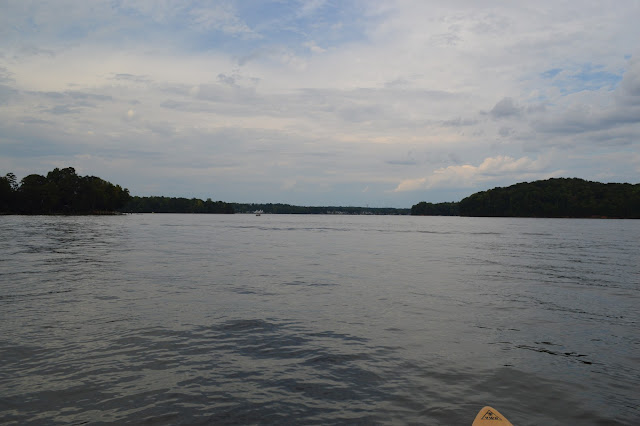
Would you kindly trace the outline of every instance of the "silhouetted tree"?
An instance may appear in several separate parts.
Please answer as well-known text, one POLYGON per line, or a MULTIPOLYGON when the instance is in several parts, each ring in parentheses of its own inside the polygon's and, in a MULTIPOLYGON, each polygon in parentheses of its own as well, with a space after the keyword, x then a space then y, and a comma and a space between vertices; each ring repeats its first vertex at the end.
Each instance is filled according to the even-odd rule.
POLYGON ((99 178, 90 176, 84 177, 78 176, 72 167, 61 169, 55 168, 45 176, 34 174, 28 175, 17 184, 15 176, 11 173, 0 179, 0 212, 26 214, 82 214, 114 211, 124 205, 130 198, 128 190, 112 184, 99 178))
POLYGON ((434 216, 455 216, 459 214, 458 207, 458 203, 453 202, 439 203, 434 204, 434 203, 421 202, 411 207, 411 215, 434 216))
POLYGON ((121 209, 121 211, 131 213, 205 213, 228 214, 233 214, 234 210, 231 204, 220 201, 213 202, 210 198, 205 201, 195 198, 189 199, 179 197, 175 198, 158 196, 144 197, 133 196, 121 209))

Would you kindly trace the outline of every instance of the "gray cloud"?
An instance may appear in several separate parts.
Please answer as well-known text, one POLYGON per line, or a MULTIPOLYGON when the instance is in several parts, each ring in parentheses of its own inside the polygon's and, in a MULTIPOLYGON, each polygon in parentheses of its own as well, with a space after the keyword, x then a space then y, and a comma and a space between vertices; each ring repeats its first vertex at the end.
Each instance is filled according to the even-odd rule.
POLYGON ((13 56, 17 59, 17 58, 33 56, 46 56, 52 58, 56 56, 55 52, 53 50, 40 48, 34 45, 22 45, 18 50, 18 54, 13 56))
POLYGON ((337 113, 340 118, 345 121, 358 123, 367 122, 383 117, 388 116, 383 105, 353 105, 351 106, 346 106, 338 109, 337 113))
POLYGON ((526 113, 528 114, 532 114, 543 113, 547 111, 547 107, 546 105, 542 103, 537 103, 539 104, 531 104, 526 107, 526 113))
POLYGON ((56 106, 42 110, 46 112, 56 115, 71 114, 76 114, 80 112, 78 108, 72 105, 56 105, 56 106))
POLYGON ((105 101, 112 101, 113 99, 111 95, 97 94, 89 93, 77 91, 66 91, 64 94, 74 99, 86 100, 105 101))
POLYGON ((500 128, 499 131, 500 136, 505 137, 506 137, 510 136, 514 134, 514 129, 505 126, 500 128))
POLYGON ((624 75, 616 93, 616 99, 618 103, 624 106, 635 105, 640 105, 640 58, 630 61, 630 67, 624 75))
POLYGON ((0 83, 5 83, 14 81, 13 77, 13 73, 10 72, 7 68, 3 67, 0 66, 0 83))
POLYGON ((49 120, 44 120, 40 118, 32 117, 22 117, 19 121, 20 123, 32 125, 40 125, 45 124, 50 125, 54 124, 54 122, 49 120))
POLYGON ((161 107, 169 109, 188 111, 193 111, 190 107, 193 103, 177 101, 172 99, 167 99, 160 104, 161 107))
POLYGON ((113 97, 109 95, 84 92, 80 91, 49 92, 40 92, 32 91, 28 94, 37 97, 44 97, 51 100, 60 101, 64 100, 71 101, 70 106, 75 106, 94 107, 96 103, 88 101, 102 102, 113 101, 113 97))
POLYGON ((57 129, 51 127, 51 122, 44 120, 27 118, 19 123, 8 122, 0 119, 0 133, 2 136, 0 143, 2 154, 4 156, 23 158, 37 158, 51 156, 58 156, 65 157, 70 156, 82 151, 83 147, 75 140, 66 133, 61 132, 57 129), (23 122, 30 125, 22 125, 23 122))
MULTIPOLYGON (((61 99, 65 98, 65 94, 61 92, 42 92, 41 95, 52 99, 61 99)), ((32 92, 32 93, 37 95, 39 93, 37 92, 32 92)))
POLYGON ((494 119, 499 119, 511 117, 516 117, 522 115, 522 108, 517 105, 513 98, 509 97, 505 97, 496 104, 489 113, 494 119))
POLYGON ((431 43, 436 46, 454 46, 461 42, 462 38, 454 31, 454 32, 443 33, 434 35, 429 39, 431 43))
POLYGON ((384 83, 385 88, 391 88, 389 89, 400 88, 404 88, 411 87, 412 83, 409 79, 402 77, 397 78, 397 79, 390 81, 384 83))
POLYGON ((153 81, 147 76, 143 75, 139 75, 124 73, 116 73, 113 78, 114 80, 125 81, 129 81, 137 83, 150 83, 153 81))
POLYGON ((7 85, 0 84, 0 104, 7 104, 14 98, 19 94, 19 92, 13 88, 7 85))
POLYGON ((472 30, 474 33, 481 34, 500 35, 504 34, 507 30, 512 28, 513 24, 509 18, 495 13, 491 13, 480 17, 477 23, 472 26, 472 30))
POLYGON ((393 165, 410 166, 414 166, 418 164, 419 163, 414 160, 389 160, 384 162, 387 164, 393 165))
POLYGON ((535 131, 550 134, 580 134, 595 131, 609 129, 618 126, 628 124, 640 123, 640 108, 636 107, 622 108, 616 108, 604 110, 595 110, 589 107, 580 105, 577 105, 572 108, 556 116, 549 116, 544 119, 533 121, 532 126, 535 131))
POLYGON ((222 74, 218 74, 217 79, 219 82, 232 87, 236 86, 236 77, 232 76, 229 76, 225 74, 221 73, 222 74))
POLYGON ((477 124, 478 120, 474 119, 470 119, 468 118, 464 119, 461 117, 457 117, 453 119, 440 121, 440 124, 444 126, 451 127, 462 127, 473 126, 477 124))

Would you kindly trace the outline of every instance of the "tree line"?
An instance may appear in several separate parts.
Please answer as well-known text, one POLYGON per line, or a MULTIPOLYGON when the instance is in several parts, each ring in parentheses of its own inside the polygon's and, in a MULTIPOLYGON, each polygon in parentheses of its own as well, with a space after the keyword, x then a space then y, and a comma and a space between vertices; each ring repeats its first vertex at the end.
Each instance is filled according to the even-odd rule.
POLYGON ((420 202, 409 209, 388 208, 299 206, 278 203, 256 204, 230 203, 192 198, 154 196, 148 197, 131 196, 127 189, 94 176, 78 176, 74 168, 69 167, 61 169, 56 168, 45 175, 30 174, 18 182, 13 172, 0 177, 0 214, 90 214, 120 212, 135 213, 249 213, 257 211, 276 214, 373 214, 396 215, 409 214, 416 215, 530 217, 587 217, 640 218, 640 184, 593 182, 575 178, 555 178, 497 188, 472 194, 459 202, 435 203, 420 202))
POLYGON ((433 203, 429 203, 423 201, 411 207, 411 215, 434 216, 459 216, 459 203, 455 202, 433 203))
POLYGON ((102 214, 119 212, 124 213, 196 213, 215 214, 252 213, 260 210, 265 213, 284 214, 410 214, 409 209, 357 207, 310 207, 285 204, 261 204, 231 203, 193 198, 156 196, 130 196, 129 190, 94 176, 78 176, 74 168, 69 167, 61 169, 56 168, 45 175, 32 174, 25 177, 19 183, 14 173, 8 173, 4 177, 0 176, 0 214, 102 214))
POLYGON ((277 203, 267 203, 263 204, 249 203, 233 203, 234 210, 239 213, 252 213, 258 211, 269 214, 337 214, 360 215, 409 215, 410 209, 386 208, 356 207, 332 206, 299 206, 277 203))
POLYGON ((6 214, 92 214, 113 212, 122 207, 130 199, 129 190, 94 176, 78 176, 74 168, 68 167, 62 169, 56 168, 45 175, 31 174, 25 177, 19 183, 13 173, 9 173, 0 178, 0 212, 6 214))
POLYGON ((520 183, 506 187, 500 187, 475 193, 457 203, 430 204, 422 202, 412 207, 412 215, 440 215, 457 214, 462 216, 513 217, 563 217, 582 218, 597 217, 620 218, 640 218, 640 184, 618 183, 599 183, 576 178, 553 178, 551 179, 520 183))
POLYGON ((121 209, 122 212, 131 213, 197 213, 220 214, 232 214, 235 212, 232 204, 221 201, 212 201, 210 197, 205 201, 196 198, 192 198, 155 196, 143 197, 133 196, 121 209))

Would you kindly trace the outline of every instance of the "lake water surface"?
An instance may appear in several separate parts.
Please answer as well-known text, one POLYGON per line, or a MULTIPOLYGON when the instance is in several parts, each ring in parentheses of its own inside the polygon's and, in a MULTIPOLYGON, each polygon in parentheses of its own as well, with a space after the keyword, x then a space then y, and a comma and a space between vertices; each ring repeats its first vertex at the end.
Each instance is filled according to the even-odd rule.
POLYGON ((469 425, 482 405, 494 405, 516 425, 640 425, 640 221, 383 216, 205 215, 146 215, 101 217, 0 217, 0 424, 93 424, 97 423, 172 424, 382 424, 469 425))

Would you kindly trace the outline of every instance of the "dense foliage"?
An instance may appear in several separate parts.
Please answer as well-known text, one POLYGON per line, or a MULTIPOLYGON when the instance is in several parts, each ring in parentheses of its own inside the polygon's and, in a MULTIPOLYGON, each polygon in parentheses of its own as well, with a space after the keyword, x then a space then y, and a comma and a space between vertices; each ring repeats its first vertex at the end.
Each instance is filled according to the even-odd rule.
POLYGON ((455 216, 459 215, 458 203, 454 202, 436 203, 421 202, 411 207, 411 215, 434 216, 455 216))
POLYGON ((556 178, 547 180, 528 183, 521 183, 504 188, 495 188, 491 190, 476 193, 464 199, 459 202, 459 211, 462 216, 542 217, 578 217, 640 218, 640 184, 616 183, 598 183, 575 178, 556 178))
POLYGON ((84 214, 112 212, 123 206, 130 198, 129 192, 118 185, 114 185, 95 176, 78 176, 72 167, 61 169, 56 168, 45 176, 33 174, 27 176, 17 183, 15 175, 10 173, 0 178, 0 212, 16 214, 84 214))
POLYGON ((339 207, 331 206, 327 207, 315 206, 298 206, 286 204, 248 204, 234 203, 233 205, 236 212, 241 213, 251 213, 257 211, 274 214, 343 214, 364 215, 368 214, 375 215, 404 215, 409 214, 409 209, 383 208, 357 207, 339 207))
POLYGON ((134 196, 129 201, 121 210, 130 213, 204 213, 233 214, 234 210, 231 204, 220 201, 212 201, 210 198, 205 201, 195 198, 190 199, 184 198, 177 198, 157 196, 145 197, 134 196))

